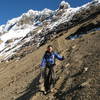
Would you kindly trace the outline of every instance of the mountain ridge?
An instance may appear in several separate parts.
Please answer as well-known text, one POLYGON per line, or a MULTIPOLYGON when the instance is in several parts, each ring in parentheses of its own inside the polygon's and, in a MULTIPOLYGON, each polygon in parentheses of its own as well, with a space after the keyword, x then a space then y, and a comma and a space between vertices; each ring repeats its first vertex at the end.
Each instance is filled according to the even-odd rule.
POLYGON ((5 60, 10 59, 15 52, 17 50, 21 48, 25 43, 30 42, 32 43, 31 40, 35 42, 33 44, 37 47, 38 47, 45 43, 49 38, 53 36, 55 37, 56 34, 65 29, 65 30, 69 28, 74 26, 83 20, 83 21, 88 18, 88 17, 92 15, 94 16, 95 13, 97 13, 99 14, 100 5, 100 1, 99 0, 97 1, 93 1, 86 4, 81 7, 73 8, 71 8, 69 4, 66 2, 62 1, 57 10, 53 11, 48 9, 44 9, 44 10, 40 12, 41 11, 36 11, 30 10, 26 13, 25 13, 21 16, 17 18, 12 19, 12 20, 7 22, 7 26, 6 24, 5 27, 3 34, 1 31, 0 41, 1 39, 0 48, 0 56, 4 59, 1 59, 1 61, 5 60), (25 40, 24 41, 24 42, 21 41, 25 40), (34 34, 35 33, 37 34, 34 34))

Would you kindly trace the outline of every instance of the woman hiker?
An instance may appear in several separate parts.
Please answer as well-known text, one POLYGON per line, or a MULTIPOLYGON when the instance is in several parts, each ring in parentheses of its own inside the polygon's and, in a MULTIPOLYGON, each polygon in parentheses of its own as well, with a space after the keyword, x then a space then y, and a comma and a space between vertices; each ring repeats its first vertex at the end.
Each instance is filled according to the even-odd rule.
POLYGON ((53 49, 52 45, 49 45, 47 48, 47 50, 45 52, 40 65, 41 69, 41 82, 40 82, 42 85, 41 89, 44 93, 45 94, 46 94, 51 91, 52 91, 53 88, 55 83, 55 78, 54 67, 56 64, 55 63, 55 59, 62 60, 60 61, 64 60, 64 57, 59 55, 59 54, 53 51, 53 49))

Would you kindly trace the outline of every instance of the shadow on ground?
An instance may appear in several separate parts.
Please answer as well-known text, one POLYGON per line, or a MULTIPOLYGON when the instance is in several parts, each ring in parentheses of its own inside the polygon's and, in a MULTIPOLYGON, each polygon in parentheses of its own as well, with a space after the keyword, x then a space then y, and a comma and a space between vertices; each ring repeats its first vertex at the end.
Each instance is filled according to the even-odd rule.
POLYGON ((70 88, 71 89, 66 88, 66 91, 62 91, 66 85, 66 81, 70 78, 73 78, 78 76, 82 74, 83 72, 83 68, 82 70, 74 74, 69 77, 66 76, 61 86, 57 92, 57 93, 54 94, 54 97, 58 100, 66 100, 66 96, 78 90, 80 90, 84 88, 85 87, 81 86, 81 82, 80 84, 76 84, 74 87, 70 88))
POLYGON ((80 89, 85 88, 83 87, 79 84, 70 89, 65 91, 66 92, 59 91, 54 95, 57 100, 66 100, 66 96, 69 95, 69 94, 75 92, 73 91, 82 90, 80 89))
POLYGON ((33 96, 39 91, 39 84, 40 74, 34 79, 33 79, 32 83, 31 83, 27 89, 26 89, 24 94, 15 100, 28 100, 33 96))
POLYGON ((72 75, 71 74, 71 78, 73 78, 81 75, 82 73, 83 75, 84 69, 85 68, 82 69, 78 72, 72 75))

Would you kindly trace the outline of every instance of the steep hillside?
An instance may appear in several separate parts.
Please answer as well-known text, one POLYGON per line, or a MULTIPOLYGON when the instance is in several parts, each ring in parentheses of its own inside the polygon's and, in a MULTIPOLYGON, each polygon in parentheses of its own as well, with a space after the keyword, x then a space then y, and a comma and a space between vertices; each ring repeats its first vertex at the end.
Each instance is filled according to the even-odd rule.
POLYGON ((59 6, 58 10, 52 11, 46 8, 42 11, 35 11, 31 10, 19 17, 11 20, 5 25, 0 26, 0 83, 0 100, 100 100, 100 0, 95 0, 94 1, 77 8, 71 8, 69 4, 63 1, 59 6), (40 83, 39 85, 40 73, 40 65, 41 59, 46 49, 49 44, 53 45, 54 50, 58 52, 65 57, 65 60, 61 62, 59 61, 55 62, 57 63, 55 67, 56 78, 55 91, 46 95, 39 91, 40 83))
POLYGON ((60 32, 58 36, 50 40, 44 45, 33 51, 32 53, 28 54, 24 57, 19 60, 14 59, 8 62, 4 62, 0 63, 0 100, 99 100, 100 98, 100 84, 99 80, 100 76, 100 29, 100 15, 95 16, 95 17, 83 22, 68 30, 67 30, 60 32), (39 82, 40 74, 39 65, 44 52, 48 44, 52 44, 54 46, 55 50, 59 52, 60 54, 65 56, 65 60, 63 62, 57 61, 57 64, 55 68, 55 72, 57 76, 57 79, 55 87, 56 91, 54 93, 50 93, 46 96, 39 92, 39 82))

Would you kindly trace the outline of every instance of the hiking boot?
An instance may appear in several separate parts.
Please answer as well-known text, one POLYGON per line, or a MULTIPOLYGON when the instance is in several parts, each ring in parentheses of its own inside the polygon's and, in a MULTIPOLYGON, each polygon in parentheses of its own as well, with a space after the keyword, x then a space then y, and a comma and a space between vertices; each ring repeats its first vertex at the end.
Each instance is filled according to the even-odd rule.
POLYGON ((47 95, 47 92, 45 91, 42 93, 45 95, 47 95))

